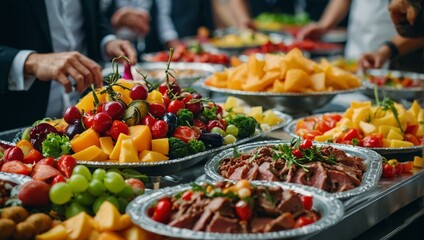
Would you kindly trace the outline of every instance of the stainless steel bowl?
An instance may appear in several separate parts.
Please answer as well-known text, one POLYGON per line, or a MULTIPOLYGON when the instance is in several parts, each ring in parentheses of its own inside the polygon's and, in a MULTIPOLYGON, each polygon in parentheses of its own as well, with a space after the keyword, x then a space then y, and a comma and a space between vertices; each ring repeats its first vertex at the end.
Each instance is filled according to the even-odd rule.
POLYGON ((246 101, 250 105, 260 105, 266 109, 277 109, 281 111, 293 114, 296 113, 311 113, 316 110, 323 107, 331 101, 338 94, 350 93, 358 91, 364 88, 364 87, 346 90, 326 92, 302 93, 283 93, 261 92, 253 92, 218 88, 205 85, 204 80, 201 80, 198 84, 206 90, 213 92, 234 96, 246 101))
POLYGON ((0 172, 0 180, 7 181, 14 183, 18 185, 22 185, 33 180, 31 177, 24 175, 20 174, 16 174, 4 172, 0 172))
POLYGON ((155 221, 147 215, 148 208, 158 201, 162 197, 176 194, 191 189, 191 185, 187 184, 161 189, 157 191, 145 194, 130 202, 126 210, 134 223, 147 230, 155 233, 171 237, 186 239, 238 239, 242 240, 253 239, 278 239, 296 237, 305 235, 320 231, 333 225, 339 221, 343 217, 344 213, 343 205, 338 199, 323 191, 318 189, 292 184, 288 184, 273 182, 259 182, 255 185, 272 186, 280 186, 284 189, 289 189, 302 194, 314 196, 313 208, 317 210, 321 213, 321 219, 314 223, 300 228, 282 231, 257 234, 238 234, 220 233, 198 232, 187 229, 172 227, 155 221))
MULTIPOLYGON (((363 193, 371 190, 376 187, 382 172, 382 157, 377 153, 371 150, 363 148, 346 145, 323 143, 314 143, 315 145, 322 146, 326 146, 330 145, 345 152, 349 155, 359 157, 364 159, 364 163, 367 168, 363 176, 360 186, 350 190, 342 192, 331 193, 330 195, 340 199, 346 199, 363 193)), ((223 159, 228 158, 233 156, 233 149, 229 149, 213 157, 205 166, 206 175, 215 180, 226 180, 218 172, 219 167, 221 164, 223 159)), ((276 141, 265 141, 246 144, 240 146, 235 149, 241 152, 249 152, 257 147, 269 145, 290 144, 290 140, 278 140, 276 141)))
POLYGON ((364 82, 365 88, 362 93, 367 96, 374 99, 374 88, 377 87, 379 97, 385 96, 397 101, 404 99, 408 100, 419 99, 424 99, 424 74, 419 73, 399 71, 382 69, 372 69, 367 71, 365 75, 362 77, 364 82), (378 86, 368 81, 368 75, 376 76, 377 77, 381 76, 382 77, 390 75, 390 76, 398 78, 401 77, 406 77, 410 78, 417 83, 418 86, 405 88, 397 88, 386 86, 378 86))

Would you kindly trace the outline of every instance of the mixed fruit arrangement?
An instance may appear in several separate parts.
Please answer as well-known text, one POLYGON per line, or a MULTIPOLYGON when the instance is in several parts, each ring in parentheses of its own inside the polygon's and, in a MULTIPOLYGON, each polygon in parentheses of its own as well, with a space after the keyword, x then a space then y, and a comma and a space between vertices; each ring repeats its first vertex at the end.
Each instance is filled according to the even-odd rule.
POLYGON ((255 25, 258 29, 265 30, 281 30, 285 28, 298 27, 303 26, 307 24, 311 21, 308 14, 304 13, 294 14, 295 15, 290 14, 274 13, 264 12, 255 17, 254 21, 255 25))
POLYGON ((141 82, 132 81, 132 77, 128 67, 124 73, 125 79, 121 79, 117 70, 104 80, 108 85, 100 89, 94 89, 75 105, 67 108, 63 119, 39 121, 23 132, 21 141, 25 141, 29 153, 22 158, 24 163, 34 163, 34 158, 51 157, 56 158, 69 153, 77 160, 94 161, 113 161, 122 163, 137 162, 154 162, 186 157, 213 148, 234 143, 239 139, 251 137, 261 131, 261 127, 267 129, 281 121, 272 111, 263 113, 255 110, 253 118, 247 114, 229 109, 224 110, 221 106, 203 97, 192 88, 181 89, 173 77, 168 61, 165 82, 153 84, 147 81, 141 82), (260 120, 259 124, 255 118, 260 120))
POLYGON ((266 34, 249 30, 243 30, 242 32, 229 34, 219 37, 217 37, 210 39, 210 43, 215 47, 220 48, 239 48, 257 46, 264 44, 269 41, 269 37, 266 34))
POLYGON ((384 158, 383 159, 382 168, 383 166, 382 177, 387 178, 391 178, 399 175, 406 174, 410 174, 414 171, 414 167, 417 168, 423 168, 424 166, 424 158, 419 156, 414 156, 414 157, 413 161, 411 161, 401 162, 396 159, 392 159, 388 160, 384 158))
POLYGON ((351 102, 351 106, 342 114, 335 113, 308 117, 302 119, 297 122, 295 130, 296 135, 306 139, 323 142, 333 142, 373 148, 380 148, 384 147, 391 148, 397 148, 418 146, 423 145, 422 139, 424 131, 423 128, 424 123, 423 110, 415 100, 407 111, 402 105, 386 98, 381 101, 377 100, 377 104, 373 107, 370 101, 362 102, 351 102))
POLYGON ((390 74, 383 76, 377 76, 369 74, 367 76, 367 80, 371 83, 379 87, 384 87, 397 89, 412 88, 423 87, 422 81, 418 81, 413 79, 409 77, 395 77, 390 74))
MULTIPOLYGON (((174 53, 171 59, 172 62, 196 62, 207 63, 229 65, 230 61, 229 57, 225 54, 221 53, 216 54, 205 51, 202 47, 200 43, 195 43, 188 46, 182 45, 176 48, 174 53)), ((169 53, 167 51, 163 51, 155 54, 150 58, 146 59, 147 60, 155 62, 164 62, 168 61, 169 57, 169 53)))
POLYGON ((280 55, 266 54, 264 60, 258 59, 255 55, 251 55, 247 62, 236 67, 227 69, 222 72, 215 72, 212 76, 205 80, 205 85, 218 88, 247 91, 262 92, 278 92, 276 93, 287 92, 305 93, 314 92, 325 92, 337 90, 344 90, 357 88, 361 86, 361 82, 359 78, 351 73, 333 66, 325 60, 317 63, 303 56, 303 54, 297 47, 285 55, 280 55))

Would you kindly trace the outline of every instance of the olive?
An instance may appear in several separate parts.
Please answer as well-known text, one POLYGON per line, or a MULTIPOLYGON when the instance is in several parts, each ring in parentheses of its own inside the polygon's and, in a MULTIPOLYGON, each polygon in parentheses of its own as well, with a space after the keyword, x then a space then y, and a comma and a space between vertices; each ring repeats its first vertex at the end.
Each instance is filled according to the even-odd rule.
POLYGON ((168 127, 168 131, 167 136, 172 136, 177 126, 177 122, 178 118, 174 113, 168 112, 162 116, 162 120, 163 120, 167 123, 168 127))

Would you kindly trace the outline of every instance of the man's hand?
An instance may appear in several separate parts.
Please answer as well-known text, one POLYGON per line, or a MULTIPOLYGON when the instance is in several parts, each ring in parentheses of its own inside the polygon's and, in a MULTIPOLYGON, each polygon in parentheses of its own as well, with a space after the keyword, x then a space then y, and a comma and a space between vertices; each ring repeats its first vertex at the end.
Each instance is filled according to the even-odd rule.
POLYGON ((359 65, 360 69, 364 71, 365 70, 369 68, 381 68, 389 59, 391 54, 390 50, 387 46, 383 46, 375 52, 367 53, 366 53, 362 55, 359 61, 359 65))
POLYGON ((133 46, 129 41, 123 40, 112 40, 107 43, 105 47, 105 52, 107 56, 112 58, 124 55, 125 56, 131 61, 131 65, 134 65, 137 61, 137 53, 133 46))
POLYGON ((320 24, 318 23, 311 23, 301 29, 297 35, 297 39, 299 40, 308 39, 319 40, 324 33, 326 32, 326 28, 320 24))
POLYGON ((150 29, 150 16, 147 11, 131 8, 121 8, 113 14, 111 18, 111 22, 112 26, 116 29, 123 27, 127 27, 133 31, 137 34, 146 36, 150 29))
POLYGON ((72 77, 76 82, 76 90, 81 93, 85 91, 91 84, 95 84, 98 87, 102 86, 102 79, 101 68, 97 63, 77 52, 63 52, 59 53, 40 54, 36 53, 30 54, 27 59, 24 66, 24 71, 26 75, 33 75, 38 79, 44 81, 56 80, 64 86, 67 93, 72 92, 72 83, 68 77, 72 77))

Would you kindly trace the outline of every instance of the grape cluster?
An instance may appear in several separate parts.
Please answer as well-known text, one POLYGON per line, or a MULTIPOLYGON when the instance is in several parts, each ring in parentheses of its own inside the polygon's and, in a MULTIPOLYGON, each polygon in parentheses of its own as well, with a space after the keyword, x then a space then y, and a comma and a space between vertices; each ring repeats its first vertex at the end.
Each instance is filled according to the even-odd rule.
POLYGON ((60 182, 53 185, 50 190, 49 195, 50 199, 53 204, 65 206, 65 217, 69 218, 76 215, 81 212, 84 211, 90 214, 95 214, 104 201, 109 201, 119 209, 123 213, 129 201, 133 199, 140 192, 133 189, 131 185, 125 181, 122 175, 113 171, 107 171, 103 169, 97 169, 91 174, 90 170, 85 166, 81 165, 77 165, 73 170, 72 174, 66 182, 60 182))

